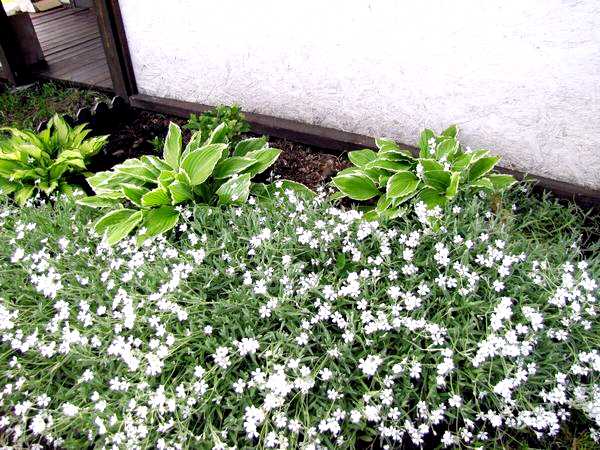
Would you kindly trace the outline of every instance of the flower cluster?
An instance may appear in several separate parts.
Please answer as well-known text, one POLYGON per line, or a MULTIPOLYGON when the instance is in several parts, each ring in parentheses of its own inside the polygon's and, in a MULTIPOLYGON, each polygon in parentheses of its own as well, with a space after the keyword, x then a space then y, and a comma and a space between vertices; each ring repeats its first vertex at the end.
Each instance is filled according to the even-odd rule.
POLYGON ((138 247, 130 239, 110 248, 88 231, 93 212, 80 209, 67 200, 57 199, 54 208, 41 204, 16 211, 6 203, 1 213, 0 284, 0 366, 4 376, 0 388, 0 428, 11 443, 41 443, 61 447, 241 449, 251 447, 286 449, 353 448, 358 440, 378 441, 387 449, 410 443, 417 446, 478 446, 518 432, 548 444, 575 415, 595 437, 600 426, 600 347, 597 282, 600 266, 597 256, 585 262, 577 246, 561 241, 545 247, 516 230, 519 217, 503 218, 485 210, 483 201, 446 211, 417 209, 416 218, 386 223, 365 221, 361 213, 332 206, 321 195, 310 201, 280 190, 270 202, 255 202, 225 211, 205 207, 195 212, 183 208, 176 243, 159 237, 138 247))

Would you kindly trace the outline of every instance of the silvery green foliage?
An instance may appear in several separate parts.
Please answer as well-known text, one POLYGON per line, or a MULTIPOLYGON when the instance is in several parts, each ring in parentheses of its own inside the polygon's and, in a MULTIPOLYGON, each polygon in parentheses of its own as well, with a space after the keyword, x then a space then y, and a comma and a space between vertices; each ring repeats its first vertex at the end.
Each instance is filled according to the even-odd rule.
POLYGON ((319 197, 306 202, 290 190, 274 195, 273 203, 249 202, 228 208, 182 205, 178 239, 167 240, 163 235, 138 247, 133 236, 110 247, 86 226, 96 212, 61 200, 52 207, 0 207, 0 283, 0 405, 3 438, 18 447, 41 440, 68 449, 95 447, 142 448, 356 448, 358 441, 390 446, 534 447, 552 449, 560 426, 595 437, 600 423, 600 341, 598 307, 599 256, 593 247, 586 262, 575 235, 582 229, 575 221, 564 231, 561 225, 577 216, 559 205, 537 204, 519 197, 515 212, 510 207, 494 215, 480 198, 442 210, 443 228, 431 229, 425 209, 400 222, 367 222, 361 213, 332 206, 319 197))
POLYGON ((211 205, 237 205, 245 203, 250 193, 253 177, 265 171, 277 160, 281 151, 269 147, 265 137, 241 140, 234 146, 229 145, 227 125, 222 123, 205 136, 198 130, 183 149, 181 128, 172 122, 165 140, 162 158, 146 155, 139 158, 133 158, 115 166, 112 170, 98 173, 86 179, 96 195, 79 200, 80 204, 110 210, 96 221, 94 227, 99 234, 106 234, 107 242, 112 246, 137 229, 136 240, 139 245, 147 239, 171 230, 178 223, 180 216, 180 205, 188 203, 201 203, 211 205))
POLYGON ((90 131, 85 124, 74 127, 69 126, 61 116, 55 115, 48 123, 47 128, 38 133, 14 128, 0 128, 0 133, 6 132, 10 134, 9 139, 0 139, 0 192, 11 194, 16 202, 21 205, 40 192, 47 196, 56 191, 70 195, 78 186, 69 180, 72 175, 86 173, 86 167, 91 157, 97 154, 106 143, 107 136, 87 138, 90 131))
POLYGON ((337 197, 348 197, 354 200, 363 201, 378 198, 377 204, 372 208, 371 217, 382 215, 395 218, 402 211, 398 208, 409 200, 424 203, 428 208, 442 207, 462 190, 471 189, 493 191, 503 191, 515 183, 513 176, 493 173, 493 169, 500 158, 489 154, 488 150, 472 150, 462 148, 457 137, 459 128, 451 126, 438 136, 430 129, 423 130, 419 143, 419 154, 416 158, 410 150, 399 146, 392 140, 380 138, 375 141, 378 148, 377 152, 367 149, 350 152, 349 158, 354 167, 342 170, 331 182, 338 191, 337 197))

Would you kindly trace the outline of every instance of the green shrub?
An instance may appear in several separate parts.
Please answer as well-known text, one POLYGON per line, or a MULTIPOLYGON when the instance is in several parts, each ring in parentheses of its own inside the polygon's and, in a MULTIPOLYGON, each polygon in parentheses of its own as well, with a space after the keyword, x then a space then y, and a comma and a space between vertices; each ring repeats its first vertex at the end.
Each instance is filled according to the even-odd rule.
POLYGON ((367 149, 349 152, 349 158, 354 167, 342 170, 331 182, 339 191, 337 198, 346 196, 354 200, 364 201, 378 198, 377 205, 372 207, 371 216, 382 215, 389 217, 395 217, 401 213, 400 206, 408 200, 423 202, 428 208, 443 207, 462 190, 471 189, 493 191, 502 191, 516 182, 512 176, 492 173, 494 167, 500 158, 490 155, 488 150, 469 151, 462 148, 457 138, 458 130, 457 126, 451 126, 438 136, 430 129, 423 130, 419 143, 419 155, 415 158, 410 150, 402 148, 390 139, 376 139, 377 152, 367 149))
POLYGON ((9 133, 10 137, 0 141, 0 191, 9 194, 13 194, 15 201, 22 205, 39 191, 47 195, 57 191, 70 195, 77 186, 70 182, 70 176, 86 173, 86 167, 90 158, 99 152, 106 143, 107 136, 86 138, 90 131, 83 124, 72 128, 59 115, 55 115, 49 122, 47 128, 39 133, 24 131, 14 128, 1 128, 0 131, 9 133))
POLYGON ((182 134, 178 125, 171 123, 164 145, 162 158, 151 156, 130 159, 108 171, 98 173, 86 179, 96 195, 78 200, 82 205, 111 209, 94 224, 95 230, 101 234, 106 233, 108 243, 114 245, 138 227, 137 241, 139 245, 147 239, 172 229, 179 221, 181 203, 201 203, 211 205, 229 205, 245 203, 250 193, 253 177, 265 171, 277 160, 281 151, 268 146, 266 138, 255 138, 243 140, 233 146, 228 143, 230 132, 225 123, 220 124, 207 137, 200 131, 194 133, 184 150, 182 146, 182 134))
POLYGON ((198 131, 205 137, 211 134, 218 125, 225 124, 227 130, 226 135, 229 142, 236 143, 240 138, 240 134, 250 131, 250 127, 238 105, 228 106, 220 105, 211 110, 204 113, 199 116, 191 114, 185 128, 194 131, 198 131))
POLYGON ((302 201, 290 193, 265 201, 224 208, 182 206, 178 239, 160 237, 138 248, 132 236, 111 249, 88 229, 97 212, 66 201, 34 208, 0 205, 0 274, 0 412, 3 437, 17 448, 43 440, 65 449, 98 448, 320 448, 408 447, 573 448, 555 442, 561 428, 596 438, 600 420, 600 323, 598 313, 599 246, 588 248, 591 258, 584 262, 580 246, 582 213, 547 201, 530 200, 517 192, 507 194, 516 202, 493 213, 483 198, 464 196, 443 209, 443 226, 435 232, 411 215, 382 224, 364 221, 357 211, 339 209, 322 200, 302 201), (551 242, 533 230, 550 227, 551 242), (560 229, 564 218, 575 221, 567 230, 560 229))

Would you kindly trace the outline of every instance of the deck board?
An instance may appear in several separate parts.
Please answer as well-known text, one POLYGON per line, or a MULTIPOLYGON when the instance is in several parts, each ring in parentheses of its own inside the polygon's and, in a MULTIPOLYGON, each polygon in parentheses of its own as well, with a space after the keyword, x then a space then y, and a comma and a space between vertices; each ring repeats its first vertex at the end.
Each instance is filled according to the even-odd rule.
POLYGON ((46 60, 48 64, 46 68, 40 70, 38 74, 45 78, 67 81, 80 85, 95 87, 112 90, 112 83, 95 15, 92 10, 85 8, 68 8, 64 7, 40 13, 31 14, 32 21, 46 60))

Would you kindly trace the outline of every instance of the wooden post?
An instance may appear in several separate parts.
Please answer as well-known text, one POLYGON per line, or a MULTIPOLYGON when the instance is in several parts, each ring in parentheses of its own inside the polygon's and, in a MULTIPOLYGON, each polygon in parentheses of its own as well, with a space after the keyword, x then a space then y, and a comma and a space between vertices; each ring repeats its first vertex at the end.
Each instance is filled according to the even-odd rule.
POLYGON ((34 70, 42 67, 46 64, 41 46, 32 23, 29 13, 21 13, 8 17, 4 9, 0 6, 0 62, 3 68, 5 78, 13 84, 18 84, 29 81, 34 70))
POLYGON ((12 33, 10 23, 7 15, 1 3, 0 4, 0 63, 2 66, 2 71, 0 73, 10 84, 16 84, 18 80, 18 75, 15 56, 14 51, 17 47, 12 33))
POLYGON ((130 95, 134 95, 138 92, 125 32, 118 0, 94 0, 95 10, 97 16, 100 32, 115 93, 128 101, 130 95))

